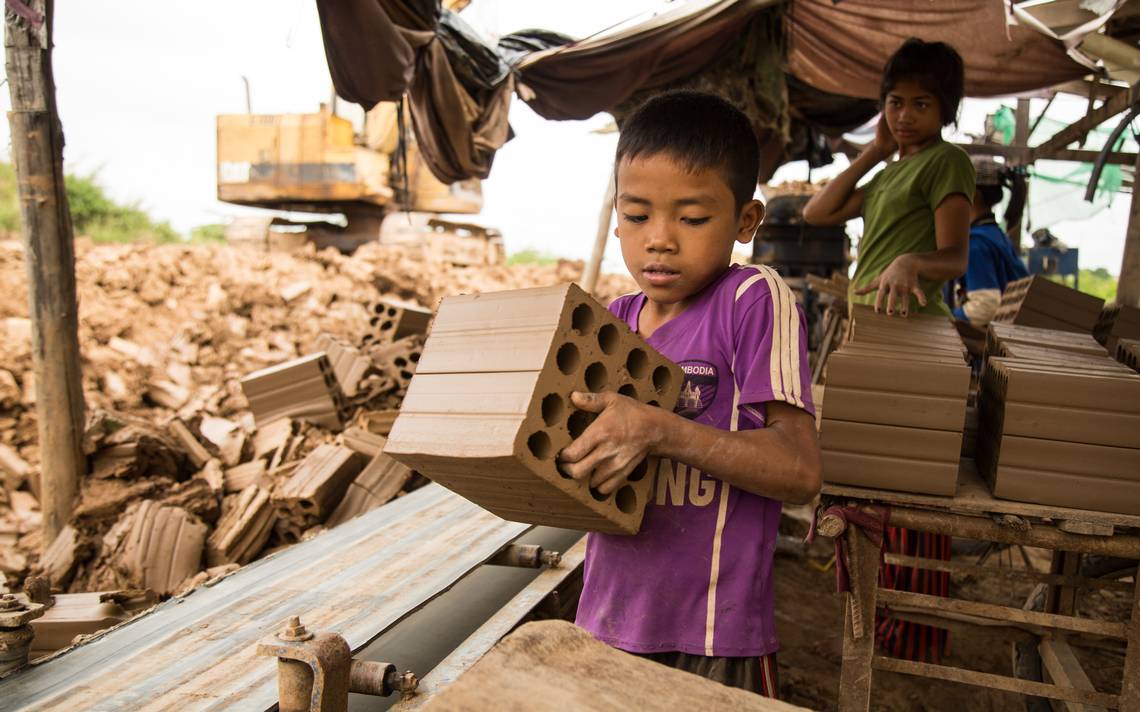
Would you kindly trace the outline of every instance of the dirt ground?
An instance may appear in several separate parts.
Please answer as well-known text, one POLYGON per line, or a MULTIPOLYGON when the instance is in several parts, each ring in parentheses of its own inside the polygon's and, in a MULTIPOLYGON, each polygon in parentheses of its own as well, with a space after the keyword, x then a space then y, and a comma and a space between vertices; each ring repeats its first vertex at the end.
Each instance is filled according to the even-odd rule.
MULTIPOLYGON (((823 570, 831 555, 831 541, 824 539, 813 544, 806 558, 778 557, 776 564, 776 611, 782 648, 778 658, 781 694, 786 701, 817 710, 837 710, 838 684, 842 645, 843 597, 835 593, 834 569, 823 570)), ((872 709, 899 712, 1020 712, 1026 709, 1024 698, 1015 694, 877 671, 874 676, 872 709)), ((969 635, 951 635, 951 651, 942 664, 1004 675, 1012 674, 1011 642, 999 632, 975 627, 969 635)), ((1032 584, 990 576, 952 576, 951 592, 954 597, 1020 607, 1033 589, 1032 584)), ((1123 646, 1106 641, 1096 648, 1070 641, 1097 691, 1119 693, 1123 662, 1123 646)), ((1085 593, 1077 609, 1080 616, 1127 621, 1131 598, 1123 592, 1098 591, 1085 593)), ((1021 556, 1010 549, 990 557, 986 567, 1025 569, 1021 556)), ((1041 550, 1027 550, 1031 562, 1038 572, 1048 572, 1049 553, 1041 550)), ((973 563, 977 556, 955 556, 956 560, 973 563)))

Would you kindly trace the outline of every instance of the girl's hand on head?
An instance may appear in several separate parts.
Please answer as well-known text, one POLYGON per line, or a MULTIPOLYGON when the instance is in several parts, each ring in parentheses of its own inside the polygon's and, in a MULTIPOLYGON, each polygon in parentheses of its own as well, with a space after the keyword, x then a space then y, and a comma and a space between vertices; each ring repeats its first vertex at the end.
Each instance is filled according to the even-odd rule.
POLYGON ((881 114, 877 124, 875 137, 871 145, 880 157, 880 160, 885 160, 898 151, 898 144, 891 133, 885 118, 885 114, 881 114))
POLYGON ((613 392, 593 393, 574 392, 571 396, 572 404, 580 410, 598 414, 596 420, 572 443, 558 455, 559 470, 577 480, 587 480, 590 486, 607 495, 623 485, 630 474, 650 453, 660 433, 659 418, 662 410, 613 392))
POLYGON ((855 290, 855 294, 864 295, 877 290, 874 308, 877 313, 881 311, 885 303, 886 313, 893 316, 897 310, 902 317, 908 316, 911 295, 915 296, 920 306, 927 306, 926 297, 919 284, 917 265, 911 254, 904 254, 895 258, 882 273, 866 286, 855 290))

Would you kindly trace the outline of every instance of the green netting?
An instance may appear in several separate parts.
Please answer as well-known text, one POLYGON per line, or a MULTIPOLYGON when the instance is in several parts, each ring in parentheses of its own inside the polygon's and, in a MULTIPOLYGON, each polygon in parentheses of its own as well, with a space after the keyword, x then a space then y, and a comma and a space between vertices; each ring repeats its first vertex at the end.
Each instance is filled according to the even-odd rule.
MULTIPOLYGON (((1124 167, 1117 165, 1106 165, 1100 174, 1092 203, 1085 201, 1084 196, 1094 164, 1063 161, 1038 160, 1030 169, 1030 180, 1027 212, 1031 229, 1045 228, 1062 221, 1086 219, 1112 205, 1115 197, 1124 187, 1124 167)), ((993 129, 1004 144, 1012 143, 1016 123, 1014 109, 1003 105, 991 117, 993 129)), ((1069 124, 1045 116, 1035 126, 1029 139, 1030 146, 1042 143, 1069 124)), ((1098 151, 1104 147, 1118 120, 1114 118, 1089 133, 1082 148, 1098 151)), ((1137 152, 1138 145, 1130 128, 1124 131, 1113 147, 1114 151, 1137 152)))

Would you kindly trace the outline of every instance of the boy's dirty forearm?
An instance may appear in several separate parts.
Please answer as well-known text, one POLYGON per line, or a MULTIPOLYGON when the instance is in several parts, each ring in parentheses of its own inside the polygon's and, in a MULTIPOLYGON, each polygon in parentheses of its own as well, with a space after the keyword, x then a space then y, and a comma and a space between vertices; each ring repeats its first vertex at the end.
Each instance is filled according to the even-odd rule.
POLYGON ((777 500, 796 504, 809 503, 819 491, 821 479, 821 465, 812 416, 804 411, 798 411, 804 422, 797 422, 795 416, 775 422, 764 428, 732 432, 696 423, 670 412, 658 411, 655 420, 652 453, 696 468, 737 488, 777 500))

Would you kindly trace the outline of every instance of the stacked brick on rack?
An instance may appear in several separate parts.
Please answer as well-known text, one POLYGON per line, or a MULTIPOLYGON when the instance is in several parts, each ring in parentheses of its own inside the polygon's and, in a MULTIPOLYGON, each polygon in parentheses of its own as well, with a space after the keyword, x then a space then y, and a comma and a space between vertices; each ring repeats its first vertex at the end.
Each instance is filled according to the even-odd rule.
POLYGON ((825 482, 939 495, 954 495, 957 485, 971 375, 962 342, 949 318, 916 314, 904 318, 876 314, 871 307, 853 304, 846 341, 828 360, 820 433, 825 482))
POLYGON ((444 298, 398 418, 393 425, 385 451, 395 459, 496 514, 510 520, 610 533, 636 533, 649 496, 656 463, 644 460, 616 492, 604 493, 564 474, 556 464, 557 454, 587 429, 595 414, 576 409, 569 400, 572 391, 597 392, 611 390, 651 405, 672 409, 680 395, 683 373, 574 284, 554 287, 444 298))
POLYGON ((993 319, 996 323, 1004 323, 1088 334, 1092 332, 1101 316, 1105 301, 1039 275, 1033 275, 1010 283, 1003 292, 1000 306, 993 319))
POLYGON ((1092 335, 993 323, 988 337, 986 362, 979 398, 981 425, 978 447, 978 465, 996 497, 1052 505, 1140 515, 1140 375, 1112 358, 1092 335))

